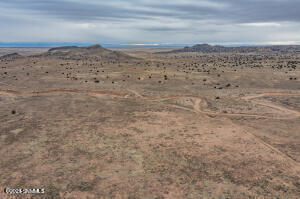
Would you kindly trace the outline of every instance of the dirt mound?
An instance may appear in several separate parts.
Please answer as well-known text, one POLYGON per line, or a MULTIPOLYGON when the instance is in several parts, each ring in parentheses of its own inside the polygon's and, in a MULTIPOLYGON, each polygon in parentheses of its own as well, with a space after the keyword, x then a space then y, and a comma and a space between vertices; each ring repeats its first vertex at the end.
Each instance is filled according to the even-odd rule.
POLYGON ((38 56, 41 57, 51 57, 63 59, 81 60, 86 58, 89 59, 93 58, 94 59, 104 60, 119 61, 126 61, 136 59, 136 58, 130 56, 122 52, 109 50, 99 45, 93 45, 91 46, 84 47, 72 46, 67 46, 52 48, 48 50, 49 51, 38 56))

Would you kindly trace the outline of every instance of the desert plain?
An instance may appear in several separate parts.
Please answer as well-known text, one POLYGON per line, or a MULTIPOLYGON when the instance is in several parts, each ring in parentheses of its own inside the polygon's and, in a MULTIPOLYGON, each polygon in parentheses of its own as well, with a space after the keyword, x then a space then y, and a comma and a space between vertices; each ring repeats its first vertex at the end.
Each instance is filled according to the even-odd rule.
POLYGON ((1 192, 0 198, 64 198, 68 199, 75 198, 173 199, 216 198, 300 198, 300 52, 244 52, 240 53, 224 52, 174 52, 167 48, 134 48, 106 49, 96 45, 83 48, 72 47, 48 49, 44 48, 0 48, 0 164, 0 186, 2 191, 6 188, 45 188, 45 194, 12 195, 1 192))

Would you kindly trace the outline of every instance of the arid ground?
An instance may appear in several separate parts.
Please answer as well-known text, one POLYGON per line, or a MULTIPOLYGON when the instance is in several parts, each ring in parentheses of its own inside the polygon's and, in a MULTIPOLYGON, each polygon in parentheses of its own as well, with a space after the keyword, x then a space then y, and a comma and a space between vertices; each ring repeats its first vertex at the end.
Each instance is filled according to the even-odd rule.
POLYGON ((159 54, 155 53, 171 49, 146 48, 114 49, 123 52, 100 56, 78 56, 79 50, 68 56, 62 52, 45 53, 48 49, 0 49, 1 55, 16 52, 20 54, 1 57, 0 64, 0 184, 1 190, 5 188, 45 188, 45 194, 19 195, 12 195, 1 192, 0 198, 64 198, 68 199, 75 198, 173 199, 224 198, 300 198, 300 53, 198 53, 194 52, 159 54))

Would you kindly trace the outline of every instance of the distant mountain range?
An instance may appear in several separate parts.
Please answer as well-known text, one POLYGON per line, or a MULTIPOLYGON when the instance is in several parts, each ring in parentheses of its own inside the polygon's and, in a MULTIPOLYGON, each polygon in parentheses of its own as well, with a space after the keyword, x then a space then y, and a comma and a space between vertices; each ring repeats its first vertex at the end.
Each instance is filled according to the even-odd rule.
MULTIPOLYGON (((39 48, 52 48, 62 46, 77 46, 81 47, 93 45, 92 43, 73 43, 69 42, 69 43, 64 42, 58 43, 60 42, 42 42, 38 43, 30 42, 0 42, 0 47, 10 47, 15 48, 13 47, 20 48, 32 48, 30 47, 39 48)), ((161 43, 126 43, 122 44, 114 43, 101 43, 101 47, 102 46, 106 48, 135 48, 154 47, 179 47, 190 46, 193 44, 174 44, 170 43, 170 44, 165 43, 159 44, 161 43)))
POLYGON ((173 53, 188 52, 192 52, 213 53, 220 53, 225 52, 240 53, 261 52, 300 52, 300 45, 284 45, 264 46, 251 46, 231 47, 227 47, 219 45, 215 45, 215 46, 207 44, 198 44, 191 47, 183 47, 185 48, 164 52, 159 52, 162 53, 173 53))
MULTIPOLYGON (((65 46, 52 48, 50 49, 46 52, 40 54, 28 56, 30 57, 43 58, 55 58, 67 60, 74 60, 91 59, 105 61, 124 61, 135 60, 139 60, 141 59, 137 58, 127 55, 127 54, 120 51, 116 51, 108 49, 105 48, 97 44, 98 45, 86 46, 88 47, 69 46, 65 46)), ((12 53, 2 56, 0 56, 0 60, 12 60, 20 58, 24 58, 27 56, 22 56, 17 53, 12 53)))

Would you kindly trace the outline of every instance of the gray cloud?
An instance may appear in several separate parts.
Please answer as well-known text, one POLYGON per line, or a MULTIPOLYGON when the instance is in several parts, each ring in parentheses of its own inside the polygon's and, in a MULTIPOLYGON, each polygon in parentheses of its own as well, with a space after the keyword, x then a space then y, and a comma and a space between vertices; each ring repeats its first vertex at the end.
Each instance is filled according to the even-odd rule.
POLYGON ((253 43, 300 42, 300 0, 175 0, 168 2, 162 2, 158 0, 130 0, 126 1, 118 0, 102 1, 90 0, 10 0, 8 1, 0 1, 0 41, 36 41, 95 42, 113 43, 143 42, 192 43, 203 42, 226 43, 253 43), (252 33, 254 28, 256 35, 252 33))

